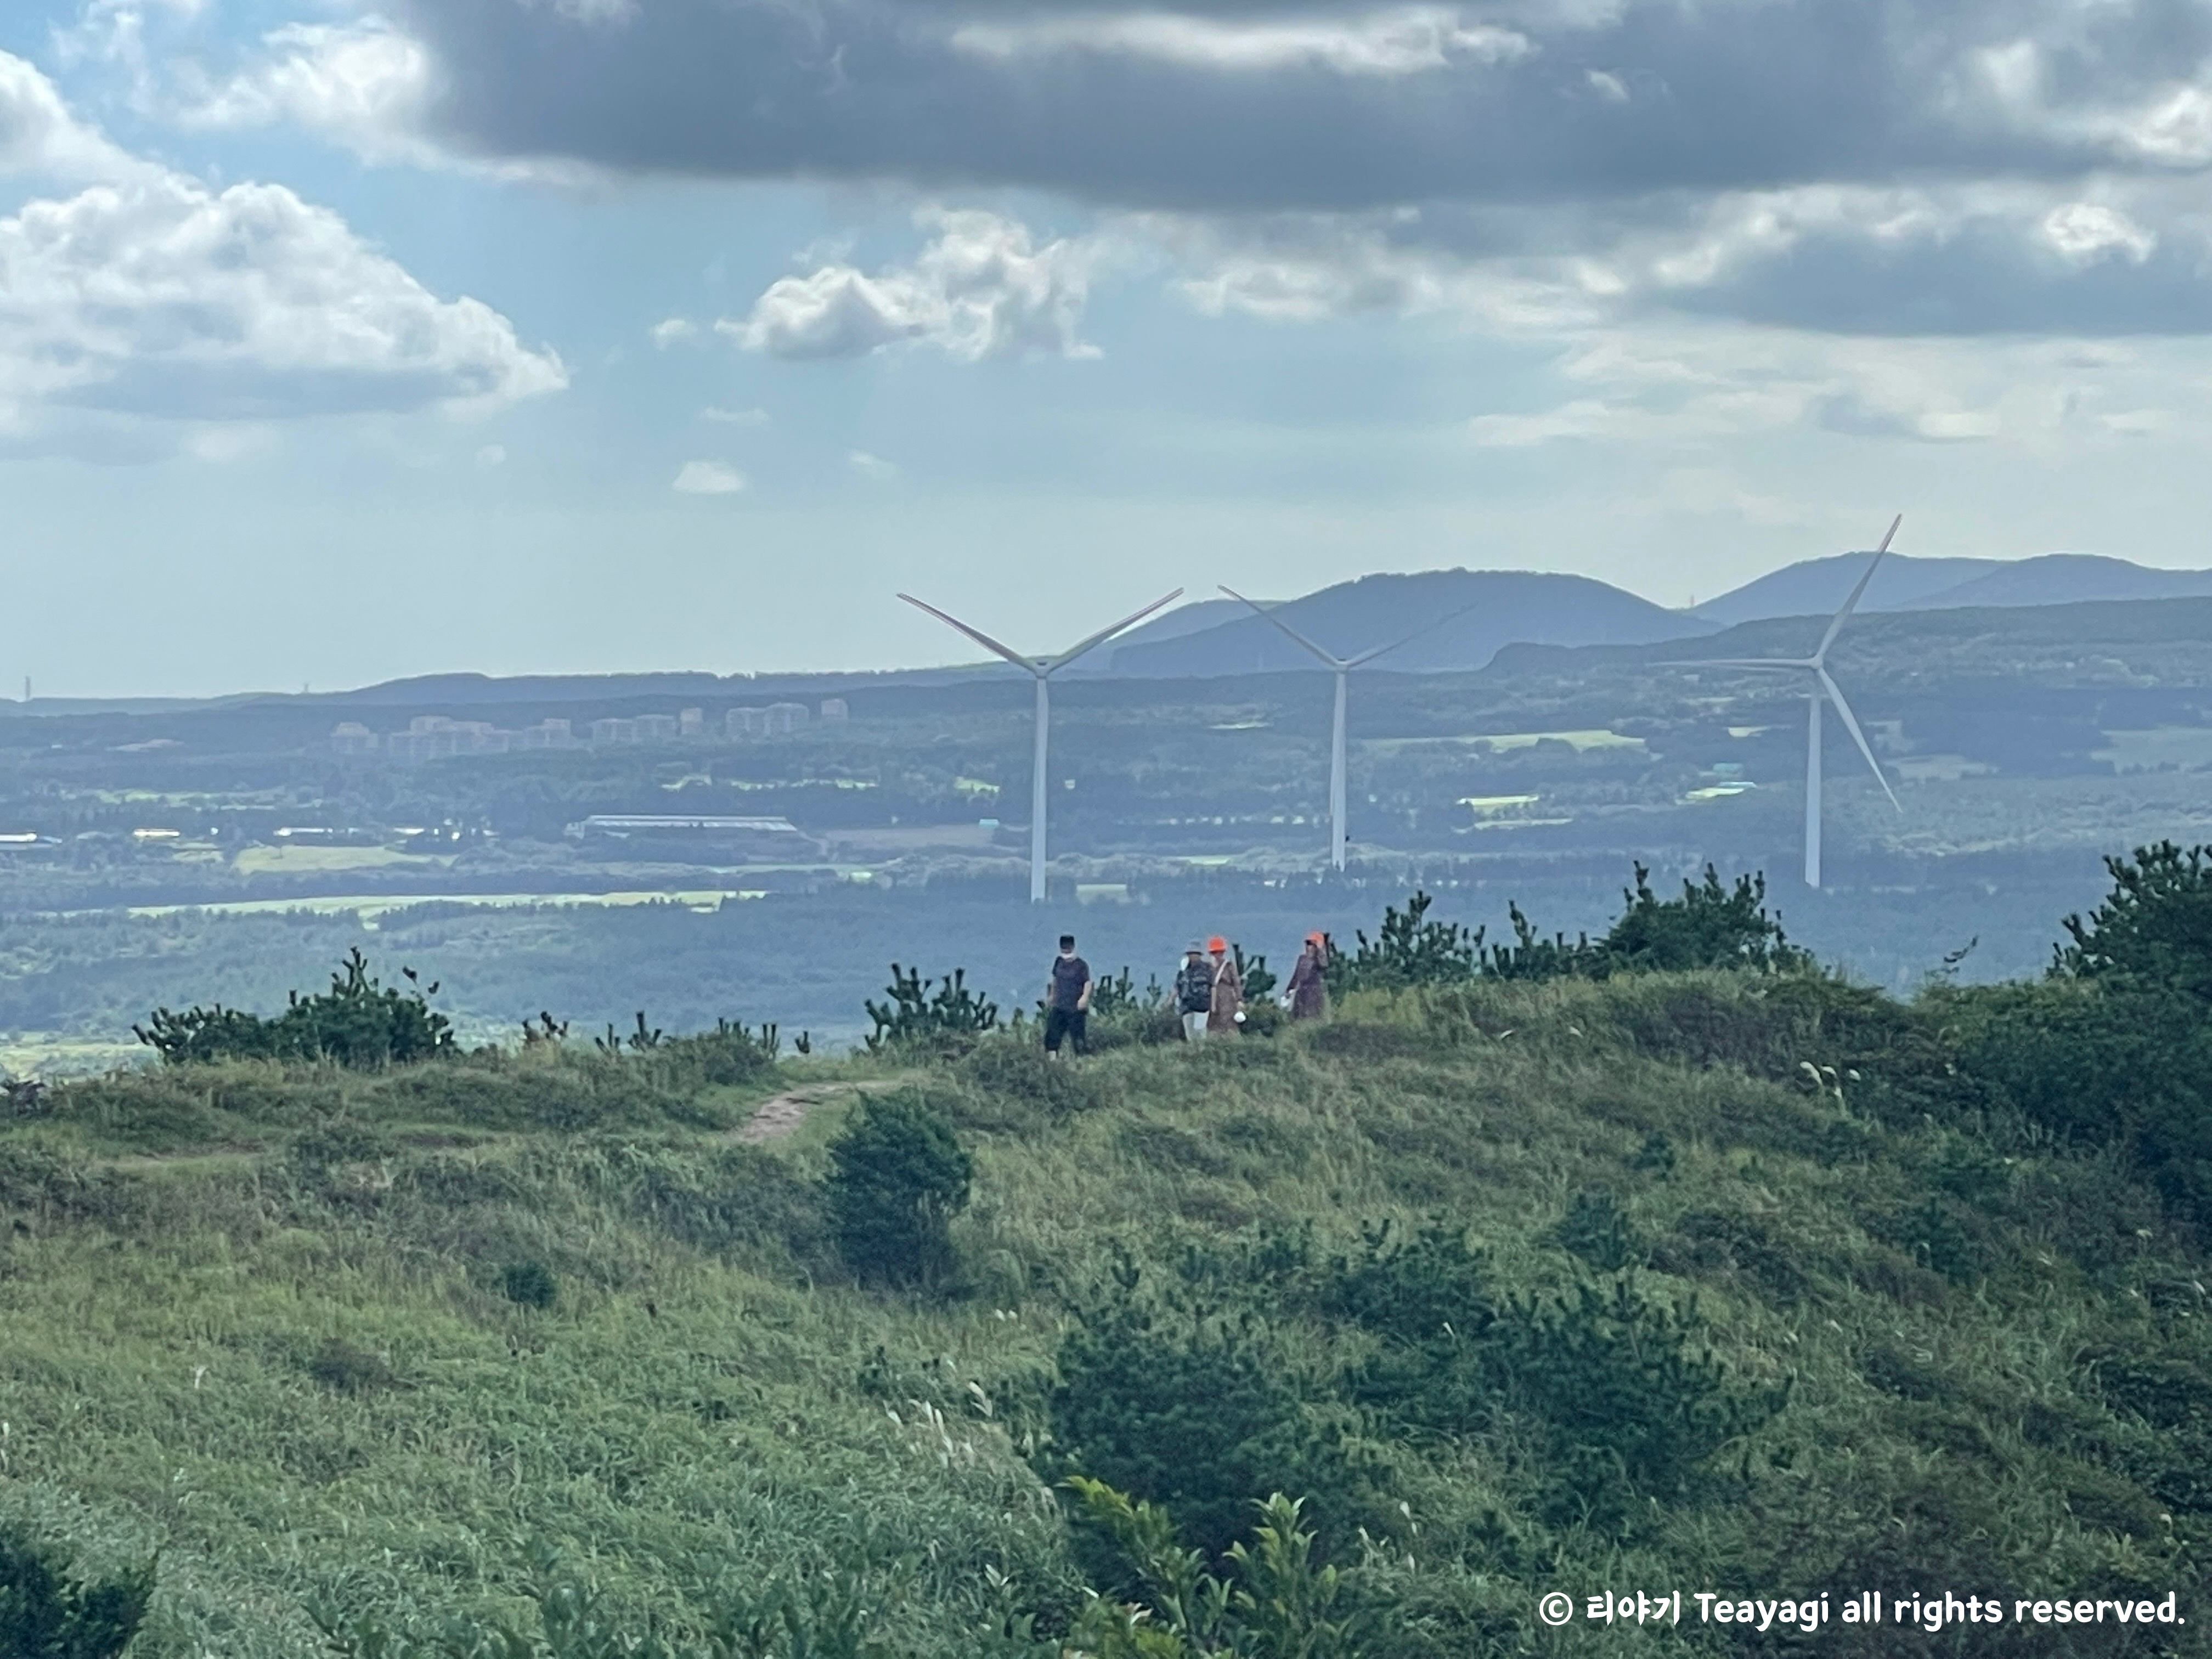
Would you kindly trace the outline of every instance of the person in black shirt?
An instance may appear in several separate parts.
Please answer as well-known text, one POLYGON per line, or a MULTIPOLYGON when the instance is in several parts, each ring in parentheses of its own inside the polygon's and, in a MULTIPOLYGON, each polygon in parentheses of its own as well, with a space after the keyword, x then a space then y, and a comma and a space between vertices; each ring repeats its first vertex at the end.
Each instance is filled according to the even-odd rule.
POLYGON ((1047 991, 1043 1038, 1047 1054, 1056 1059, 1060 1054, 1064 1039, 1079 1054, 1086 1041, 1087 1012, 1092 988, 1091 972, 1086 963, 1075 953, 1075 937, 1063 934, 1059 940, 1059 954, 1052 964, 1047 991))

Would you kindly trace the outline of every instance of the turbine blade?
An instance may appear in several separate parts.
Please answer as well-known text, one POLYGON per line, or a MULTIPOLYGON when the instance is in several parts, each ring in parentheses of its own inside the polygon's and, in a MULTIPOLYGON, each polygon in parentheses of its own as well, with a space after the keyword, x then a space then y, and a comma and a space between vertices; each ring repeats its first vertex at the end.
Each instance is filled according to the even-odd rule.
POLYGON ((1066 666, 1092 649, 1182 596, 1184 589, 1178 587, 1119 622, 1089 636, 1059 656, 1043 664, 1039 672, 1048 674, 1066 666))
POLYGON ((1842 719, 1850 734, 1893 806, 1901 813, 1902 808, 1838 686, 1823 666, 1814 671, 1821 687, 1842 719))
POLYGON ((1221 591, 1243 603, 1327 665, 1340 670, 1352 665, 1322 648, 1284 622, 1269 609, 1222 585, 1221 591))
POLYGON ((1395 650, 1429 632, 1473 611, 1480 601, 1477 600, 1425 623, 1410 633, 1392 642, 1371 649, 1350 659, 1345 665, 1348 668, 1359 666, 1382 655, 1395 650))
POLYGON ((941 621, 996 654, 1034 674, 1041 672, 1036 661, 1023 655, 955 617, 908 594, 902 592, 896 596, 941 621))
POLYGON ((1824 661, 1826 652, 1859 602, 1881 559, 1887 552, 1901 523, 1901 514, 1896 516, 1872 556, 1868 566, 1841 609, 1836 613, 1814 655, 1814 661, 1824 661))

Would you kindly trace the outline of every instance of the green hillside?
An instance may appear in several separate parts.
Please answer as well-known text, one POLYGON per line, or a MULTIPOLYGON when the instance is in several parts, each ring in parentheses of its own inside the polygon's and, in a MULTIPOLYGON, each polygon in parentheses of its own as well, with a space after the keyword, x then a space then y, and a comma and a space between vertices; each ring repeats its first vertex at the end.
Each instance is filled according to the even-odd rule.
POLYGON ((1033 1053, 1034 1030, 928 1031, 848 1058, 793 1056, 744 1030, 603 1047, 579 1036, 372 1068, 286 1057, 182 1063, 11 1096, 0 1125, 0 1644, 28 1601, 29 1551, 96 1584, 155 1574, 133 1659, 301 1655, 1177 1656, 1378 1659, 1644 1650, 2203 1652, 2212 1514, 2212 1301, 2207 1289, 2208 874, 2178 854, 2132 863, 2050 981, 1887 999, 1814 971, 1763 928, 1754 890, 1637 903, 1607 939, 1486 951, 1401 910, 1389 941, 1341 962, 1333 1018, 1187 1049, 1135 1002, 1098 1018, 1099 1053, 1059 1068, 1033 1053), (2174 1604, 2178 1620, 1922 1632, 1842 1622, 1849 1599, 1913 1597, 2174 1604), (1629 1632, 1587 1619, 1589 1596, 1683 1595, 1683 1620, 1629 1632), (1797 1606, 1701 1622, 1697 1595, 1797 1606), (1553 1631, 1538 1612, 1547 1593, 1574 1597, 1573 1622, 1553 1631), (1825 1596, 1828 1621, 1808 1640, 1795 1618, 1825 1596))

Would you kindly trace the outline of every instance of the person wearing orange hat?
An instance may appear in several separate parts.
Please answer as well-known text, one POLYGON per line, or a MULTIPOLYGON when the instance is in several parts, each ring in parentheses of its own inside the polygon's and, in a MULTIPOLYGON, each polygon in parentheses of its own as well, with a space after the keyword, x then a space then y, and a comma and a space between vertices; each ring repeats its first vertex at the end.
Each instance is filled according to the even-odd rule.
POLYGON ((1284 1001, 1293 1020, 1320 1019, 1327 1015, 1326 977, 1328 942, 1326 934, 1317 931, 1306 935, 1303 951, 1292 969, 1285 990, 1284 1001))
POLYGON ((1225 939, 1217 934, 1207 940, 1207 950, 1212 963, 1213 982, 1206 1026, 1209 1036, 1237 1036, 1245 1020, 1242 977, 1225 939))

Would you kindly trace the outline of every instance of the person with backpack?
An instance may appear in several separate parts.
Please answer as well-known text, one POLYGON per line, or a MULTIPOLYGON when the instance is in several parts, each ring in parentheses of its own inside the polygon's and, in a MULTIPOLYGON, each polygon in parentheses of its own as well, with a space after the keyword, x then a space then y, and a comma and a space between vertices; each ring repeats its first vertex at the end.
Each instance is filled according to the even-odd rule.
POLYGON ((1208 1036, 1237 1036, 1245 1019, 1242 978, 1225 938, 1217 935, 1206 941, 1213 976, 1206 1026, 1208 1036))
POLYGON ((1047 988, 1043 1036, 1044 1048, 1049 1059, 1060 1059, 1063 1041, 1069 1042, 1077 1054, 1082 1053, 1086 1039, 1087 1012, 1092 991, 1091 975, 1086 962, 1076 954, 1074 935, 1060 935, 1058 953, 1053 963, 1047 988))
POLYGON ((1214 988, 1214 970, 1206 959, 1204 944, 1194 939, 1187 947, 1185 958, 1175 978, 1174 993, 1185 1041, 1200 1042, 1206 1038, 1214 988))

